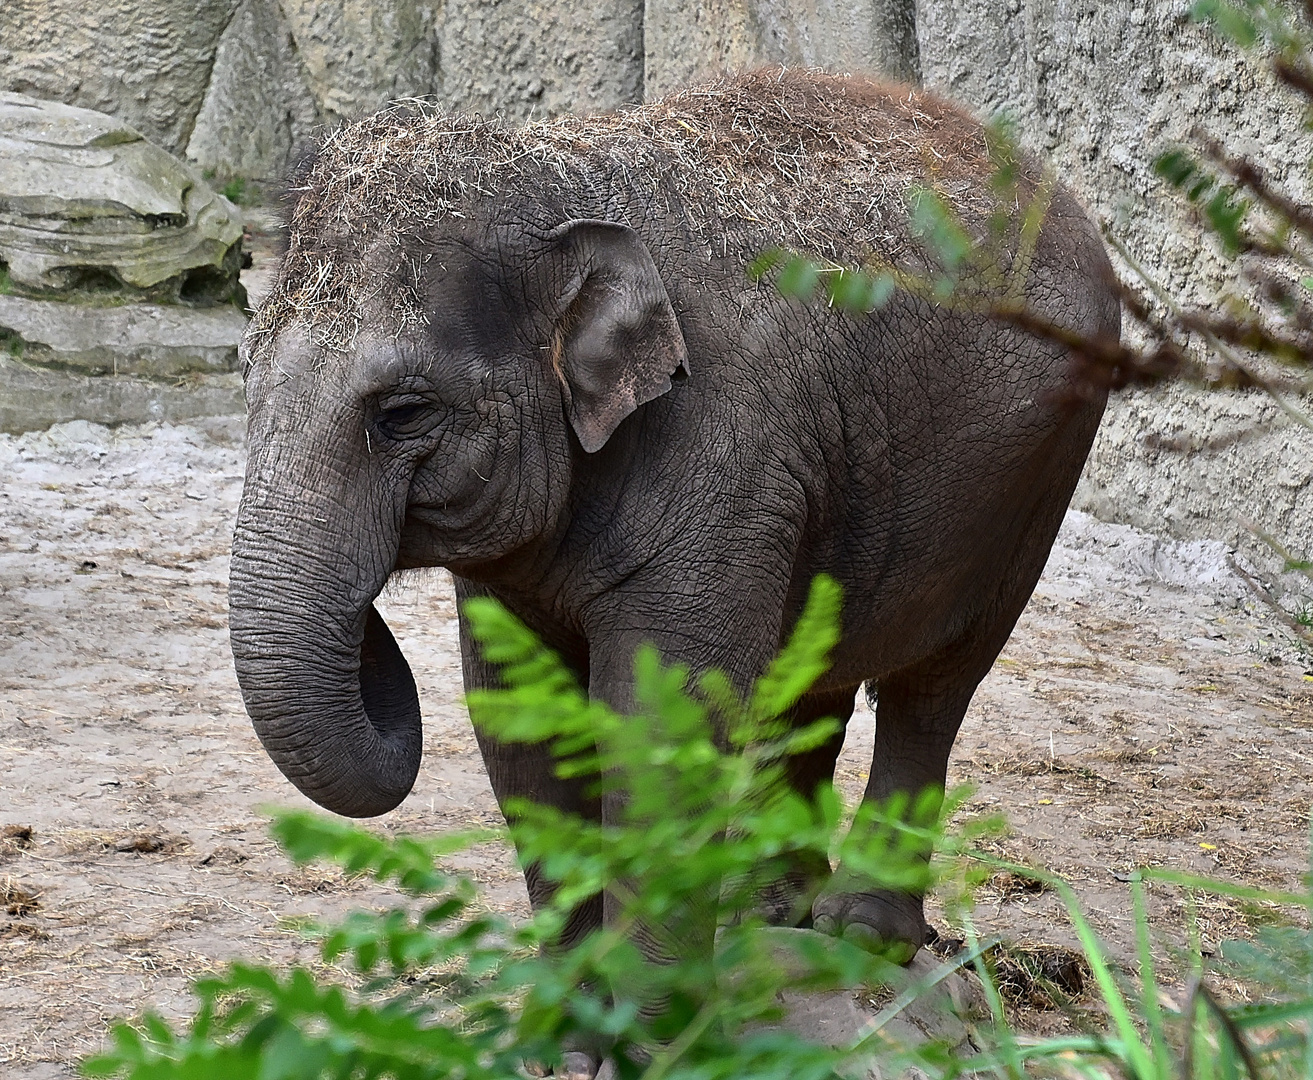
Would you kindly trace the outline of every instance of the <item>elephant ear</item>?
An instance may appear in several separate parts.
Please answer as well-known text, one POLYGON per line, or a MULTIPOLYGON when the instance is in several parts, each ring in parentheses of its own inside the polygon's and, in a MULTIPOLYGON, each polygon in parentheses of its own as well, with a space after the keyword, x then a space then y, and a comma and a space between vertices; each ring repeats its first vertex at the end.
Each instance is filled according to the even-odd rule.
POLYGON ((624 225, 596 220, 571 220, 553 231, 551 238, 560 245, 570 271, 567 287, 559 300, 550 357, 563 386, 568 418, 585 452, 593 453, 602 448, 622 421, 640 406, 671 390, 671 375, 688 372, 687 350, 678 322, 650 252, 635 232, 624 225))

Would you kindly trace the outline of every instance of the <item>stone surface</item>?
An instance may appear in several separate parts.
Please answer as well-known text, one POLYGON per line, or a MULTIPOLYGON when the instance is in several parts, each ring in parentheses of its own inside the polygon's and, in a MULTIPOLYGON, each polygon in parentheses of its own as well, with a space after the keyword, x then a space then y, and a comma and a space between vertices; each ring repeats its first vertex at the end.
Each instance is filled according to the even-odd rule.
POLYGON ((440 75, 435 91, 438 100, 449 108, 521 119, 569 111, 584 112, 614 109, 623 103, 642 101, 644 31, 643 0, 619 0, 601 5, 582 0, 507 0, 492 5, 481 0, 451 0, 444 6, 440 34, 440 75))
POLYGON ((173 153, 181 153, 220 176, 278 177, 295 151, 319 129, 406 96, 431 96, 449 108, 521 117, 572 110, 609 109, 643 97, 643 1, 625 0, 604 4, 534 0, 449 0, 112 0, 91 12, 73 0, 11 0, 0 7, 0 87, 111 113, 173 153))
POLYGON ((17 432, 42 429, 60 421, 81 420, 110 424, 242 414, 245 410, 241 376, 237 372, 237 346, 247 318, 233 306, 198 309, 173 305, 126 304, 105 308, 0 295, 0 431, 17 432))
POLYGON ((83 0, 5 0, 0 5, 0 88, 110 113, 171 153, 183 151, 207 86, 218 40, 238 0, 104 0, 90 5, 83 0))
MULTIPOLYGON (((944 963, 922 948, 891 985, 876 989, 890 1001, 909 988, 919 989, 912 1001, 879 1027, 878 1042, 887 1062, 890 1045, 901 1050, 912 1050, 932 1041, 962 1056, 974 1052, 968 1024, 990 1017, 981 987, 974 977, 957 969, 943 978, 944 963)), ((778 1000, 785 1016, 764 1030, 783 1030, 816 1045, 834 1048, 849 1046, 872 1033, 871 1025, 884 1006, 871 1004, 871 988, 855 987, 822 991, 784 991, 778 1000)), ((797 956, 797 943, 808 938, 823 945, 834 940, 813 930, 772 927, 757 931, 769 939, 772 955, 794 979, 805 979, 810 968, 797 956)), ((856 1052, 842 1075, 851 1080, 895 1080, 877 1065, 874 1052, 868 1058, 856 1052)), ((613 1060, 606 1060, 598 1073, 597 1080, 615 1080, 616 1070, 613 1060)), ((914 1080, 918 1071, 902 1074, 902 1080, 914 1080)))
MULTIPOLYGON (((1184 539, 1213 538, 1225 541, 1268 578, 1278 578, 1281 590, 1308 594, 1308 582, 1295 576, 1279 581, 1284 561, 1246 525, 1250 523, 1302 557, 1313 553, 1313 432, 1291 421, 1271 398, 1258 391, 1208 393, 1179 385, 1119 397, 1110 407, 1072 504, 1105 519, 1184 539)), ((1304 400, 1303 409, 1313 408, 1313 401, 1304 400)))
POLYGON ((128 374, 168 379, 197 372, 230 372, 237 368, 237 347, 248 320, 242 312, 231 306, 198 309, 173 305, 126 304, 112 307, 99 307, 0 295, 0 333, 10 354, 18 354, 26 364, 95 375, 128 374))
MULTIPOLYGON (((1271 79, 1206 28, 1185 19, 1190 4, 1168 0, 1120 0, 1075 4, 1040 0, 917 0, 917 34, 924 81, 984 115, 1005 111, 1015 119, 1020 140, 1043 153, 1099 220, 1180 300, 1206 304, 1227 274, 1226 265, 1173 193, 1152 172, 1153 159, 1164 149, 1188 139, 1196 126, 1259 161, 1291 194, 1308 197, 1307 164, 1313 154, 1313 134, 1302 128, 1302 110, 1271 79)), ((1200 394, 1186 388, 1114 397, 1074 504, 1113 520, 1186 538, 1226 537, 1271 569, 1272 561, 1238 524, 1238 517, 1250 518, 1303 552, 1313 550, 1313 496, 1301 460, 1309 460, 1310 439, 1281 421, 1269 400, 1253 393, 1200 394)))
POLYGON ((212 73, 187 148, 187 156, 221 176, 278 177, 291 156, 319 130, 404 97, 430 96, 449 109, 503 114, 511 119, 570 111, 604 110, 643 98, 643 0, 594 5, 577 0, 565 4, 530 0, 424 2, 420 0, 240 0, 216 47, 212 73))
MULTIPOLYGON (((906 1050, 934 1040, 963 1053, 971 1051, 968 1022, 989 1015, 980 990, 972 977, 956 970, 932 986, 927 985, 943 972, 943 962, 922 948, 884 991, 893 999, 905 990, 922 988, 909 1003, 880 1028, 880 1038, 906 1050)), ((855 987, 825 991, 786 991, 780 999, 785 1015, 778 1027, 816 1044, 834 1047, 845 1046, 868 1034, 879 1009, 869 1003, 865 988, 855 987)), ((760 932, 771 937, 773 950, 788 971, 792 965, 797 941, 808 938, 825 944, 832 939, 809 929, 768 928, 760 932)), ((863 1074, 878 1079, 880 1074, 871 1062, 863 1074)), ((798 968, 798 977, 805 975, 805 967, 798 968)))
MULTIPOLYGON (((449 7, 435 0, 279 0, 277 6, 285 17, 305 75, 306 84, 325 122, 334 123, 378 108, 391 99, 433 93, 439 69, 440 15, 449 7)), ((482 57, 490 67, 498 62, 494 53, 482 57)))
POLYGON ((196 374, 168 382, 132 377, 95 377, 27 364, 0 350, 0 431, 11 433, 40 430, 58 422, 84 420, 105 424, 180 421, 203 417, 237 415, 245 412, 241 377, 237 372, 215 375, 196 374))
POLYGON ((773 64, 820 67, 841 71, 860 71, 885 75, 905 81, 915 81, 919 72, 913 0, 770 0, 647 0, 644 23, 645 57, 645 94, 650 100, 688 82, 730 70, 773 64))
POLYGON ((240 176, 266 180, 280 177, 293 151, 310 139, 322 114, 307 84, 308 77, 290 30, 278 6, 263 0, 241 0, 217 44, 212 71, 186 149, 186 156, 202 168, 222 177, 240 176))
POLYGON ((6 289, 33 294, 85 294, 93 299, 122 298, 224 302, 235 295, 242 228, 237 209, 210 189, 193 170, 115 118, 98 112, 3 92, 0 101, 0 257, 9 272, 6 289))

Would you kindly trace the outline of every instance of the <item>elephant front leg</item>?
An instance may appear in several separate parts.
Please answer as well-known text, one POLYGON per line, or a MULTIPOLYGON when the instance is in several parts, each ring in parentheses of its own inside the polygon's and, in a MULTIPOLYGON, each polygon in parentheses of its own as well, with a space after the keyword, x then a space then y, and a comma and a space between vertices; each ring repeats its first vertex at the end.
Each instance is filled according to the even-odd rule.
MULTIPOLYGON (((642 600, 597 615, 598 632, 589 639, 590 697, 607 703, 630 724, 644 725, 644 709, 651 704, 635 699, 635 651, 646 642, 654 645, 665 663, 687 665, 693 679, 711 667, 723 672, 742 693, 773 656, 779 636, 778 598, 775 610, 754 615, 743 598, 754 598, 754 591, 744 586, 731 597, 702 599, 696 606, 675 603, 656 589, 637 591, 642 600), (657 596, 659 605, 652 609, 648 596, 657 596)), ((615 999, 632 1002, 657 1040, 674 1036, 665 1032, 666 1018, 697 1013, 710 986, 709 978, 693 983, 682 978, 674 991, 659 969, 678 962, 710 970, 720 898, 720 880, 706 880, 698 864, 665 862, 656 868, 677 895, 658 918, 635 910, 634 898, 645 894, 644 880, 618 880, 605 894, 605 923, 610 927, 622 927, 647 962, 612 981, 615 999)), ((663 723, 657 717, 651 731, 625 740, 635 751, 650 747, 655 753, 648 763, 608 790, 603 800, 603 818, 609 825, 645 825, 643 802, 658 819, 674 813, 688 816, 690 826, 708 799, 721 797, 707 784, 705 774, 667 766, 670 748, 660 745, 663 723), (668 796, 654 800, 652 790, 636 791, 633 783, 660 784, 668 796)), ((668 837, 669 828, 662 827, 653 835, 668 837)))
MULTIPOLYGON (((588 778, 562 779, 556 775, 556 760, 546 745, 538 744, 502 743, 480 732, 475 732, 495 795, 508 823, 514 825, 514 819, 504 808, 511 799, 524 799, 593 821, 601 819, 601 801, 585 792, 591 784, 588 778)), ((550 948, 569 949, 603 924, 602 898, 600 894, 583 901, 570 912, 559 939, 550 948)), ((537 862, 525 864, 523 872, 531 905, 536 912, 551 905, 556 891, 556 883, 544 876, 537 862)))
MULTIPOLYGON (((592 791, 595 778, 583 777, 564 778, 558 775, 556 759, 546 744, 500 742, 476 727, 475 733, 495 797, 509 825, 515 823, 506 808, 511 799, 526 800, 595 822, 601 819, 601 801, 592 791)), ((465 691, 504 688, 499 669, 485 660, 462 614, 460 618, 460 639, 465 691)), ((591 931, 601 928, 603 919, 601 894, 582 901, 568 916, 559 940, 550 947, 566 949, 583 940, 591 931)), ((544 876, 538 863, 528 863, 523 870, 530 902, 535 912, 552 904, 557 885, 544 876)), ((486 589, 456 576, 455 585, 460 610, 468 598, 491 595, 486 589)))
MULTIPOLYGON (((880 680, 878 691, 875 746, 871 771, 863 803, 882 802, 899 792, 915 798, 929 787, 943 796, 949 755, 977 681, 953 677, 928 665, 880 680)), ((812 906, 813 928, 873 948, 884 949, 899 961, 909 961, 926 937, 922 894, 883 888, 868 878, 841 864, 812 906)))

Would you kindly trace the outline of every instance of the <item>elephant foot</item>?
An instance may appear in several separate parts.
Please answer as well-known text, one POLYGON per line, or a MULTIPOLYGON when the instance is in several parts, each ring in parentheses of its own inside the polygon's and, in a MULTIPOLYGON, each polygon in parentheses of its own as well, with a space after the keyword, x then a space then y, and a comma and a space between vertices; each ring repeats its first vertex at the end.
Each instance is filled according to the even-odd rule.
POLYGON ((596 1080, 600 1066, 597 1060, 587 1053, 576 1051, 564 1052, 560 1065, 554 1069, 550 1069, 538 1062, 525 1061, 524 1066, 525 1072, 532 1077, 538 1078, 553 1077, 559 1080, 596 1080))
POLYGON ((812 903, 830 876, 831 869, 827 860, 817 853, 795 853, 781 861, 778 873, 756 891, 753 907, 767 925, 800 928, 812 928, 812 903))
POLYGON ((824 893, 816 898, 812 910, 813 929, 852 942, 870 951, 884 953, 897 963, 908 963, 924 942, 927 930, 921 898, 889 890, 824 893))
POLYGON ((563 1080, 595 1080, 601 1064, 589 1054, 577 1051, 563 1053, 561 1065, 554 1071, 554 1076, 563 1080))

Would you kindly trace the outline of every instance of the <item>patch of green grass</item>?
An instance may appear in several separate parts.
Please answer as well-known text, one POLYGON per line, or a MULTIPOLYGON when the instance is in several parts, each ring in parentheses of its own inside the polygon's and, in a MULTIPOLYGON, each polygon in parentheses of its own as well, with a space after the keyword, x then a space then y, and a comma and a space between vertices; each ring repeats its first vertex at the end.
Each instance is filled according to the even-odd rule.
POLYGON ((1235 902, 1247 926, 1254 930, 1266 927, 1286 927, 1295 925, 1288 911, 1277 904, 1261 901, 1240 899, 1235 902))
POLYGON ((247 206, 254 202, 254 191, 249 187, 247 179, 240 177, 235 177, 226 182, 220 190, 224 197, 235 204, 241 206, 247 206))
POLYGON ((15 359, 21 359, 25 351, 26 343, 21 336, 0 326, 0 350, 15 359))

